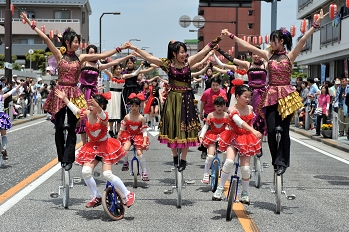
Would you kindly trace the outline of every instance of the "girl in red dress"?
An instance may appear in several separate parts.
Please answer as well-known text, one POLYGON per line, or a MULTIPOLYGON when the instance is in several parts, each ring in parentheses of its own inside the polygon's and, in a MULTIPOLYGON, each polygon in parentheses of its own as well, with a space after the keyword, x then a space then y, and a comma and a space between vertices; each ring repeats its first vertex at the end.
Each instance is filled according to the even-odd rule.
MULTIPOLYGON (((149 144, 149 138, 147 132, 146 120, 139 112, 141 101, 145 100, 142 92, 137 94, 133 93, 129 96, 130 101, 129 101, 131 112, 125 116, 124 120, 121 122, 121 126, 120 131, 118 138, 123 146, 124 150, 127 151, 130 149, 131 143, 133 140, 133 144, 136 149, 137 157, 140 162, 140 164, 142 171, 142 181, 149 181, 148 175, 147 175, 145 159, 142 154, 144 150, 148 150, 149 144)), ((128 157, 126 153, 123 166, 121 171, 125 171, 129 170, 128 157)))
POLYGON ((231 175, 230 174, 234 167, 234 161, 238 150, 240 154, 240 167, 242 179, 242 189, 241 198, 239 198, 240 202, 245 204, 249 204, 248 190, 250 175, 250 157, 259 154, 261 146, 260 141, 263 135, 252 127, 252 122, 254 117, 253 108, 249 103, 251 99, 252 91, 248 86, 242 84, 242 80, 239 86, 235 82, 235 95, 237 103, 228 109, 231 130, 226 130, 221 133, 219 140, 219 151, 227 151, 227 157, 222 168, 220 183, 212 198, 214 200, 221 200, 225 183, 231 175))
POLYGON ((225 130, 229 123, 228 114, 225 112, 227 99, 225 94, 222 94, 213 96, 214 100, 213 100, 215 111, 208 114, 205 124, 203 128, 199 137, 200 142, 203 146, 207 148, 207 156, 205 162, 205 167, 204 176, 202 182, 208 185, 209 181, 209 169, 215 154, 216 147, 216 143, 218 140, 220 134, 225 130), (208 130, 209 126, 211 128, 208 130))
POLYGON ((105 112, 111 93, 109 92, 105 94, 97 94, 88 100, 89 110, 79 109, 71 102, 69 100, 64 92, 57 89, 55 89, 55 95, 64 101, 68 108, 72 111, 74 115, 80 115, 81 118, 87 118, 86 125, 86 132, 90 140, 81 148, 76 156, 75 162, 83 166, 82 173, 85 183, 89 188, 93 197, 93 199, 86 204, 87 208, 95 207, 101 204, 102 199, 98 192, 97 186, 92 174, 93 170, 100 160, 102 161, 103 177, 113 184, 116 188, 120 190, 125 197, 127 207, 130 207, 134 202, 135 196, 133 192, 128 191, 121 179, 119 177, 112 174, 112 165, 117 163, 126 153, 118 140, 110 138, 109 139, 107 134, 108 130, 108 114, 105 112))

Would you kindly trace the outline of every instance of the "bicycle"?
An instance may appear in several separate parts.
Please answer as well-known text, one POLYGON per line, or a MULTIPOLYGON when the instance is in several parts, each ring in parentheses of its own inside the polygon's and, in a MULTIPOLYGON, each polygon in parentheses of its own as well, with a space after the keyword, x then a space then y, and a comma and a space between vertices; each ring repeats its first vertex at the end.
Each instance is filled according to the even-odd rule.
MULTIPOLYGON (((81 182, 81 178, 79 177, 75 177, 70 180, 70 170, 68 171, 67 172, 63 166, 61 169, 61 185, 59 185, 58 189, 58 193, 52 192, 50 195, 51 198, 56 198, 61 195, 61 190, 62 192, 62 205, 66 210, 69 206, 69 188, 73 188, 73 184, 81 182)), ((65 121, 63 126, 64 140, 64 147, 66 147, 67 133, 67 132, 70 127, 69 123, 67 123, 67 113, 65 116, 65 121)))
POLYGON ((228 204, 226 214, 226 220, 229 221, 232 219, 233 203, 238 202, 240 201, 237 199, 238 191, 238 185, 240 178, 237 174, 238 173, 239 161, 239 153, 237 153, 235 160, 235 171, 233 175, 231 177, 228 192, 228 204))
POLYGON ((102 205, 104 210, 107 214, 112 220, 119 220, 123 218, 124 216, 125 210, 123 198, 119 191, 115 188, 113 184, 108 181, 107 180, 106 187, 102 196, 102 205))
POLYGON ((217 144, 216 143, 215 156, 211 163, 211 177, 210 175, 211 183, 211 191, 214 192, 216 191, 218 184, 218 180, 220 175, 221 161, 219 158, 217 146, 217 144))
POLYGON ((176 189, 177 195, 176 206, 177 208, 181 208, 182 206, 182 189, 185 188, 186 188, 186 184, 193 184, 196 182, 192 180, 183 181, 183 171, 181 172, 178 171, 178 168, 180 164, 182 149, 178 148, 180 149, 177 149, 178 158, 178 162, 177 166, 173 167, 170 172, 173 170, 175 170, 175 185, 169 190, 165 190, 164 193, 167 194, 171 194, 175 191, 173 190, 176 189))
MULTIPOLYGON (((278 166, 276 170, 274 170, 273 187, 270 188, 271 192, 275 194, 276 205, 275 212, 276 214, 280 214, 281 210, 281 194, 284 194, 287 200, 293 200, 297 197, 295 195, 291 194, 292 195, 287 195, 286 191, 283 188, 283 174, 279 175, 277 175, 276 171, 278 168, 278 166)), ((281 140, 281 133, 283 130, 281 126, 277 126, 275 129, 276 133, 277 149, 279 149, 279 144, 281 140)))

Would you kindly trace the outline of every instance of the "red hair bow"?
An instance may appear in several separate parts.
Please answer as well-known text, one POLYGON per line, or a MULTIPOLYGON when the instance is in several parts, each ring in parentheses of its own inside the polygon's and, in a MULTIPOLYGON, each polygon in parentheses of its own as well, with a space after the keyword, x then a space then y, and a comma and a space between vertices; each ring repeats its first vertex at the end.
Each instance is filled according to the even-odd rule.
POLYGON ((102 93, 97 93, 96 96, 97 94, 103 96, 106 100, 110 100, 111 98, 111 92, 109 91, 110 92, 102 93))
POLYGON ((244 84, 244 81, 240 79, 235 79, 230 82, 235 86, 239 86, 244 84))
POLYGON ((228 100, 225 94, 221 93, 218 95, 213 95, 212 98, 213 102, 217 97, 222 97, 225 101, 226 103, 228 100))
POLYGON ((131 93, 128 98, 130 99, 137 98, 142 101, 146 100, 144 98, 144 94, 140 93, 136 94, 135 93, 131 93))

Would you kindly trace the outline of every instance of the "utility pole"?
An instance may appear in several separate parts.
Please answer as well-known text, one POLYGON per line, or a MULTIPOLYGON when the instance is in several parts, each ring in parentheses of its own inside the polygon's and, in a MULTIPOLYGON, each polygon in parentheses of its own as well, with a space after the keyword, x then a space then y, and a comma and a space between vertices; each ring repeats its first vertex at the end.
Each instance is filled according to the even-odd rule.
POLYGON ((12 34, 12 19, 11 4, 11 0, 6 0, 5 17, 4 27, 5 29, 5 46, 4 44, 5 50, 5 64, 7 63, 9 65, 5 65, 5 78, 6 77, 8 81, 7 83, 11 84, 12 82, 12 34))
POLYGON ((272 0, 271 5, 271 32, 276 30, 277 28, 277 0, 272 0))

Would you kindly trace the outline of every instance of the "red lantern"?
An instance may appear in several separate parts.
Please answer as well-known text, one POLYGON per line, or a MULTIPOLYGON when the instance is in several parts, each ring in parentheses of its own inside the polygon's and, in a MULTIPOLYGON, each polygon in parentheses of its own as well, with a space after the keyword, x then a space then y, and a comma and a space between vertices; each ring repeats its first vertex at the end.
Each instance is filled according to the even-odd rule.
POLYGON ((337 5, 333 3, 329 6, 329 17, 332 19, 334 19, 337 14, 337 5))
POLYGON ((49 35, 50 39, 53 39, 54 38, 54 34, 53 30, 50 30, 49 35))
POLYGON ((228 54, 231 55, 232 55, 232 54, 231 50, 228 50, 228 54))
POLYGON ((314 14, 313 21, 313 22, 317 22, 318 18, 319 18, 319 14, 314 14))
POLYGON ((14 6, 15 5, 11 4, 10 7, 10 8, 13 16, 14 12, 14 6))
POLYGON ((257 45, 257 37, 255 35, 253 38, 253 44, 256 45, 257 45))
POLYGON ((232 55, 234 56, 235 52, 234 54, 235 48, 236 47, 232 47, 231 50, 232 55))
POLYGON ((247 38, 247 42, 250 43, 251 43, 251 36, 248 36, 247 38))
POLYGON ((300 31, 304 34, 306 32, 307 22, 304 18, 301 22, 300 29, 300 31))
POLYGON ((245 42, 246 40, 246 36, 244 34, 243 39, 245 42))
POLYGON ((44 25, 42 25, 42 31, 45 35, 46 33, 46 26, 44 25))
POLYGON ((82 51, 83 48, 83 43, 81 41, 79 46, 82 51))
POLYGON ((296 28, 293 24, 290 29, 291 36, 294 37, 296 34, 296 28))
POLYGON ((349 0, 346 0, 346 7, 349 8, 349 0))
POLYGON ((259 45, 263 44, 263 37, 260 35, 258 38, 259 45))
POLYGON ((84 43, 84 49, 86 49, 88 45, 86 44, 88 43, 84 43))
POLYGON ((36 27, 36 20, 32 20, 31 25, 34 26, 35 25, 36 27))
POLYGON ((269 35, 267 35, 269 34, 265 35, 265 43, 268 44, 269 42, 269 35))

